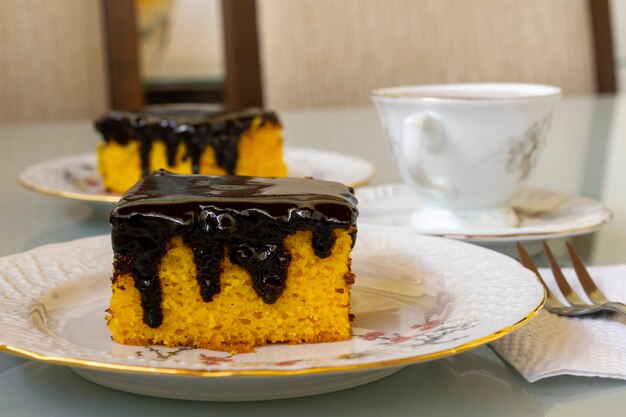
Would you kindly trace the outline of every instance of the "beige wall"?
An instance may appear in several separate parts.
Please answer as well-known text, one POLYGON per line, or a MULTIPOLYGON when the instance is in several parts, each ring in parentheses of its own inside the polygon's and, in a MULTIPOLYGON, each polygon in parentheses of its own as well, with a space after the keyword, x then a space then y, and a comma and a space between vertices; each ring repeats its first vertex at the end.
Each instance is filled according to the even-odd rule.
POLYGON ((505 81, 537 82, 560 85, 567 94, 595 91, 591 27, 586 0, 289 0, 258 0, 261 54, 266 105, 277 108, 369 104, 369 93, 373 88, 396 85, 447 82, 505 81))
POLYGON ((60 119, 92 118, 105 110, 108 102, 101 4, 100 0, 1 0, 0 5, 0 122, 38 121, 60 119))

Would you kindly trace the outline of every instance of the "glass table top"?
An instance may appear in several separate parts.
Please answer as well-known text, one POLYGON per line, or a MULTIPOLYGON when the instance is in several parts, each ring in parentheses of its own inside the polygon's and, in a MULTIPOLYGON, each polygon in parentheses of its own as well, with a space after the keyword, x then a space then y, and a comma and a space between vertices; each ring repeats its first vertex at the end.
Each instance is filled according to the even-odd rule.
MULTIPOLYGON (((23 360, 0 352, 0 415, 111 415, 163 415, 183 412, 188 415, 294 415, 340 414, 345 415, 430 415, 497 416, 566 416, 619 415, 626 407, 626 381, 565 376, 551 378, 530 384, 485 346, 467 353, 410 367, 384 379, 361 387, 325 395, 289 400, 232 404, 187 402, 146 397, 107 389, 86 381, 64 367, 23 360)), ((530 177, 529 184, 595 198, 609 207, 615 213, 612 222, 596 233, 569 239, 590 265, 626 263, 626 164, 621 160, 626 153, 626 96, 572 96, 564 99, 557 111, 544 153, 535 172, 530 177)), ((0 168, 0 214, 2 229, 0 236, 0 256, 25 251, 41 245, 108 233, 109 228, 105 212, 85 203, 37 194, 20 187, 15 179, 21 171, 31 165, 57 157, 93 151, 98 139, 89 120, 32 124, 0 125, 0 146, 2 157, 0 168)), ((279 111, 285 127, 285 141, 290 146, 319 148, 358 156, 370 160, 378 173, 371 184, 382 184, 400 181, 388 151, 374 108, 349 108, 279 111)), ((553 248, 563 256, 562 242, 554 242, 553 248)))

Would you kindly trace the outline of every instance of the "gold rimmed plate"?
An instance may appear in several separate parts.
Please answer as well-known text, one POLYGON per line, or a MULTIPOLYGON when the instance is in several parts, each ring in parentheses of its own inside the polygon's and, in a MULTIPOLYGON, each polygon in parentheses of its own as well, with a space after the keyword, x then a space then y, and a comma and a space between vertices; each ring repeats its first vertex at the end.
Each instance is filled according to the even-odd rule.
MULTIPOLYGON (((86 153, 63 157, 43 162, 32 166, 23 171, 19 177, 20 184, 27 188, 40 193, 77 200, 110 205, 118 202, 121 196, 115 193, 108 192, 104 187, 97 170, 96 153, 86 153)), ((369 182, 373 177, 375 172, 372 164, 364 159, 331 151, 303 148, 294 148, 286 147, 284 155, 290 177, 312 177, 317 179, 340 182, 355 187, 361 186, 369 182)))
POLYGON ((48 246, 0 259, 0 350, 39 360, 66 365, 85 378, 108 387, 148 395, 182 399, 235 401, 285 398, 317 394, 353 387, 382 378, 408 365, 452 355, 492 341, 512 331, 532 318, 544 302, 544 291, 534 275, 514 260, 497 253, 456 241, 376 228, 361 227, 353 254, 353 267, 358 279, 353 289, 352 308, 355 317, 352 339, 342 342, 294 345, 275 345, 258 348, 253 353, 237 354, 199 349, 120 345, 111 340, 104 318, 110 295, 111 248, 108 235, 48 246))

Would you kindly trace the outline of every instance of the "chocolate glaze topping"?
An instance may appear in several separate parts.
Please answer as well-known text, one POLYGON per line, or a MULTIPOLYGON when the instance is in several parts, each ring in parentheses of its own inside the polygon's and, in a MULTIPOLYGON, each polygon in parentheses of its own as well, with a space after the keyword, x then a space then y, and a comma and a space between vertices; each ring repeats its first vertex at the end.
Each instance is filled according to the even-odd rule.
POLYGON ((198 174, 200 159, 207 146, 214 148, 217 164, 229 174, 234 174, 238 155, 238 143, 241 136, 251 125, 255 119, 259 119, 261 124, 270 123, 281 125, 275 112, 252 109, 231 113, 217 113, 202 107, 178 108, 174 107, 170 109, 164 107, 159 110, 149 110, 138 112, 125 112, 115 111, 107 113, 95 122, 95 127, 101 134, 105 142, 114 141, 126 146, 131 140, 140 141, 140 150, 142 175, 147 175, 149 171, 149 157, 153 142, 157 140, 163 141, 166 147, 168 165, 173 167, 179 145, 184 142, 186 150, 185 159, 191 158, 193 173, 198 174))
POLYGON ((161 291, 157 270, 172 237, 180 235, 193 250, 202 299, 208 303, 220 290, 220 269, 227 246, 230 260, 248 271, 252 279, 253 288, 265 303, 272 304, 279 298, 286 286, 287 272, 291 256, 284 245, 284 238, 295 231, 306 230, 313 233, 313 248, 316 255, 322 258, 329 256, 334 245, 333 228, 344 228, 351 232, 354 244, 356 233, 357 202, 352 188, 339 183, 308 179, 219 176, 178 175, 162 170, 145 177, 123 196, 110 215, 113 248, 115 256, 113 280, 124 273, 131 273, 141 296, 145 323, 154 328, 162 324, 161 291))

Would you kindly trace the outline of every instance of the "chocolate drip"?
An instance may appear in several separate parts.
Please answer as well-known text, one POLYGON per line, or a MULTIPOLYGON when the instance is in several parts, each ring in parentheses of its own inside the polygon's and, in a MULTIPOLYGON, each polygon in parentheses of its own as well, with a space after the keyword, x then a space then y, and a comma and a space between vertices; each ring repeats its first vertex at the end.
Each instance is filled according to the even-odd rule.
POLYGON ((161 227, 158 219, 134 216, 130 216, 129 221, 131 227, 126 230, 124 236, 112 234, 112 238, 116 260, 114 278, 120 274, 129 271, 133 277, 135 286, 141 295, 141 302, 143 309, 143 320, 149 326, 154 328, 160 326, 163 318, 161 306, 162 297, 160 283, 154 277, 158 275, 158 269, 160 261, 164 254, 168 236, 168 230, 161 227))
POLYGON ((267 123, 281 125, 276 113, 252 109, 247 111, 232 113, 216 113, 203 110, 181 110, 169 112, 165 111, 151 112, 147 111, 134 113, 124 112, 110 112, 95 122, 95 127, 101 134, 105 142, 114 141, 126 146, 132 140, 139 141, 142 175, 146 176, 149 172, 150 153, 155 140, 161 140, 165 145, 168 166, 173 167, 180 144, 185 144, 186 152, 184 159, 190 158, 192 163, 192 173, 199 174, 200 159, 208 145, 214 149, 217 164, 229 174, 234 175, 238 156, 238 143, 243 133, 250 128, 255 120, 259 120, 261 126, 267 123))
POLYGON ((321 258, 325 258, 329 256, 332 249, 332 245, 333 241, 332 236, 332 228, 326 225, 315 227, 313 235, 312 244, 314 252, 317 256, 321 258))
POLYGON ((253 288, 265 303, 275 303, 286 287, 287 273, 291 255, 284 245, 285 237, 297 231, 311 231, 313 235, 313 250, 320 259, 330 256, 334 243, 333 229, 339 228, 348 229, 354 237, 356 215, 356 200, 350 191, 342 184, 303 179, 264 179, 249 177, 210 177, 168 174, 165 170, 146 177, 125 195, 111 214, 113 248, 116 256, 114 278, 128 271, 132 273, 136 288, 141 292, 145 323, 154 328, 162 323, 161 295, 158 267, 172 237, 180 235, 193 250, 202 299, 208 303, 220 290, 221 267, 225 251, 231 261, 245 269, 251 276, 253 288), (315 194, 303 194, 301 189, 314 188, 315 194))
POLYGON ((224 256, 224 248, 222 242, 216 242, 207 238, 203 233, 187 233, 185 236, 186 243, 192 248, 197 269, 197 280, 200 287, 200 295, 205 302, 211 301, 215 295, 219 293, 221 288, 220 281, 220 277, 222 269, 221 267, 224 256))
POLYGON ((287 271, 291 256, 282 244, 260 244, 257 242, 252 242, 260 247, 255 247, 248 243, 236 245, 230 253, 231 261, 241 266, 249 272, 252 278, 252 284, 254 289, 266 304, 274 304, 286 287, 287 271))

